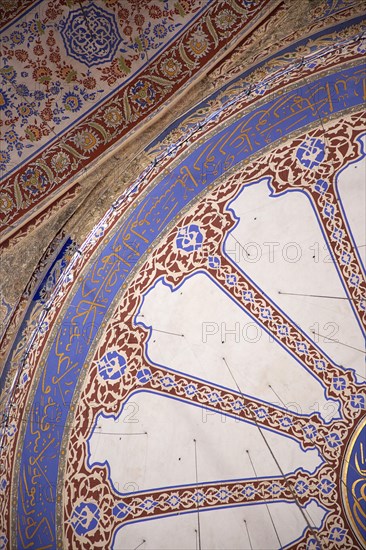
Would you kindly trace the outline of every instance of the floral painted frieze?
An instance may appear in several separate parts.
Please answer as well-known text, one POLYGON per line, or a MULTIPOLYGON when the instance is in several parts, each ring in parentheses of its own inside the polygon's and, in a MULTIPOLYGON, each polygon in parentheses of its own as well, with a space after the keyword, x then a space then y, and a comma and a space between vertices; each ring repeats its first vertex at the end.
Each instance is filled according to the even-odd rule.
POLYGON ((242 31, 269 2, 257 0, 252 2, 218 0, 209 2, 187 0, 176 2, 172 0, 118 3, 112 0, 101 0, 88 3, 49 0, 37 4, 22 18, 4 31, 2 39, 3 57, 1 71, 0 103, 2 147, 0 153, 0 176, 3 180, 3 192, 0 196, 0 215, 3 219, 5 229, 34 214, 36 206, 56 191, 134 128, 141 120, 150 115, 190 79, 232 38, 242 31))

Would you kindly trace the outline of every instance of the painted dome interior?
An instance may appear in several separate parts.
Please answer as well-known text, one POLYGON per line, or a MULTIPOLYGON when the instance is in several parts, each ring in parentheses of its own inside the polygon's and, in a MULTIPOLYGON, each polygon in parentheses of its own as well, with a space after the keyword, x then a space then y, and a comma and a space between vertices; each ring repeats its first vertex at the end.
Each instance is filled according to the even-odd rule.
POLYGON ((0 549, 200 550, 361 549, 366 545, 366 377, 365 354, 366 305, 365 252, 366 218, 365 15, 362 1, 214 0, 125 0, 29 1, 1 3, 0 132, 0 205, 3 266, 0 299, 0 446, 0 549))

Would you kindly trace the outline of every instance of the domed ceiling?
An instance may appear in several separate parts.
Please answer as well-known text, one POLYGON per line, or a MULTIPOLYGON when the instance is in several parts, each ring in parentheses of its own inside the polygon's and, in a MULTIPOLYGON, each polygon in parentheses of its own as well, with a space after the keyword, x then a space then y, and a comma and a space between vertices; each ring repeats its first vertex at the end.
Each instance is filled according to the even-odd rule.
MULTIPOLYGON (((277 43, 265 42, 271 12, 291 10, 295 3, 246 1, 201 3, 175 2, 128 3, 107 1, 57 6, 49 0, 38 26, 45 33, 49 53, 58 49, 77 76, 51 100, 68 116, 59 123, 66 133, 55 141, 46 134, 29 147, 29 155, 50 155, 49 178, 53 182, 8 221, 23 228, 41 205, 64 193, 79 170, 108 154, 108 148, 120 141, 177 92, 173 90, 198 77, 206 61, 217 90, 167 127, 144 150, 151 162, 97 223, 81 246, 66 235, 53 241, 30 292, 26 288, 22 313, 12 319, 17 333, 2 371, 0 506, 0 548, 38 548, 166 550, 301 549, 362 549, 366 543, 366 472, 365 263, 366 141, 364 40, 365 22, 361 2, 311 2, 309 22, 277 43), (163 52, 156 45, 156 67, 195 66, 183 80, 171 74, 170 93, 154 97, 151 91, 166 86, 154 71, 154 58, 143 68, 141 28, 150 52, 161 24, 167 32, 163 52), (223 55, 224 41, 247 25, 248 32, 228 56, 223 55), (76 153, 58 180, 51 174, 62 157, 76 153), (137 75, 121 85, 113 66, 137 75), (85 94, 95 94, 96 110, 89 114, 85 94), (264 47, 245 62, 246 52, 259 41, 264 47), (196 44, 195 62, 189 60, 188 45, 196 44), (95 32, 100 49, 90 47, 95 32), (95 92, 84 84, 95 80, 95 92)), ((24 152, 24 166, 15 165, 3 188, 8 194, 37 161, 24 152)), ((29 11, 12 15, 12 25, 26 28, 29 11)), ((14 52, 9 32, 5 47, 14 52)), ((3 95, 11 98, 10 86, 3 95)))

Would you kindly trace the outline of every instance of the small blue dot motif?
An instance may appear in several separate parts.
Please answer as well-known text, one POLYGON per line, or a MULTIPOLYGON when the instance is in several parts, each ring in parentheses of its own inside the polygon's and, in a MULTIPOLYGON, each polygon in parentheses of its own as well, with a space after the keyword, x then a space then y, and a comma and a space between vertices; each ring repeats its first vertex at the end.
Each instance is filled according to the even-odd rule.
POLYGON ((209 268, 216 269, 220 268, 221 262, 219 257, 215 256, 209 256, 208 261, 209 268))
POLYGON ((331 432, 330 434, 325 437, 327 438, 325 438, 329 447, 334 448, 339 447, 337 446, 341 445, 341 439, 340 441, 339 435, 334 432, 331 432))
POLYGON ((323 195, 327 190, 328 189, 328 185, 327 182, 321 179, 319 179, 315 185, 315 189, 318 193, 323 195))
POLYGON ((167 500, 168 504, 173 507, 175 507, 180 503, 180 499, 178 495, 174 495, 173 493, 167 500))
POLYGON ((327 495, 331 493, 334 489, 335 488, 335 484, 333 482, 326 478, 324 478, 318 483, 317 487, 322 493, 327 495))
POLYGON ((363 395, 361 394, 351 395, 351 399, 350 403, 353 408, 360 409, 364 409, 365 407, 365 399, 363 395))
POLYGON ((353 286, 357 287, 359 285, 360 281, 360 277, 354 273, 353 272, 350 278, 350 284, 353 286))
POLYGON ((302 495, 306 493, 309 487, 307 483, 305 481, 301 480, 297 482, 295 486, 295 490, 298 494, 302 495))
POLYGON ((185 390, 186 394, 190 397, 194 395, 197 391, 197 387, 196 386, 192 384, 188 384, 185 388, 185 390))
POLYGON ((230 498, 231 494, 229 491, 223 488, 216 493, 216 496, 222 501, 226 501, 230 498))
POLYGON ((196 492, 191 498, 192 501, 194 501, 194 503, 198 505, 202 503, 205 499, 205 497, 203 493, 199 491, 196 491, 196 492))
POLYGON ((287 336, 288 334, 288 327, 285 325, 277 325, 277 330, 279 335, 282 336, 287 336))
POLYGON ((256 491, 255 490, 253 486, 247 486, 242 492, 242 493, 245 497, 249 498, 253 497, 256 491))
POLYGON ((267 308, 260 308, 260 314, 261 318, 266 319, 270 319, 272 318, 270 310, 267 308))
POLYGON ((292 426, 293 423, 291 418, 289 417, 284 417, 284 418, 280 420, 281 425, 285 428, 292 426))
POLYGON ((120 519, 122 519, 129 513, 130 509, 129 507, 125 505, 125 503, 121 501, 114 506, 112 512, 114 516, 120 519))
POLYGON ((346 379, 342 377, 334 377, 332 381, 333 388, 338 391, 343 390, 346 388, 347 382, 346 384, 346 379))
POLYGON ((345 265, 349 265, 351 260, 351 258, 350 254, 344 251, 343 250, 341 258, 341 262, 345 265))
POLYGON ((151 378, 152 376, 151 370, 147 368, 143 368, 138 371, 136 376, 138 381, 143 384, 147 383, 151 378))
POLYGON ((243 299, 244 301, 248 301, 252 302, 253 300, 253 295, 251 291, 243 291, 243 299))
POLYGON ((344 539, 346 532, 346 530, 338 527, 334 527, 331 531, 329 539, 330 540, 338 542, 340 542, 344 539))
POLYGON ((281 486, 277 483, 273 483, 269 488, 269 489, 273 495, 278 495, 281 491, 282 490, 281 486))
POLYGON ((317 435, 317 430, 314 425, 310 424, 308 424, 303 430, 306 438, 311 439, 317 435))
POLYGON ((319 544, 315 538, 311 538, 308 542, 307 545, 306 550, 321 550, 321 548, 319 544))
POLYGON ((148 512, 153 511, 153 510, 158 503, 150 498, 147 498, 143 503, 139 505, 139 509, 140 508, 147 510, 148 512))
POLYGON ((231 286, 235 286, 237 281, 237 279, 235 275, 231 274, 227 274, 226 276, 226 280, 227 284, 231 286))
POLYGON ((333 205, 328 202, 327 201, 323 209, 323 214, 327 217, 332 218, 334 217, 335 209, 333 205))

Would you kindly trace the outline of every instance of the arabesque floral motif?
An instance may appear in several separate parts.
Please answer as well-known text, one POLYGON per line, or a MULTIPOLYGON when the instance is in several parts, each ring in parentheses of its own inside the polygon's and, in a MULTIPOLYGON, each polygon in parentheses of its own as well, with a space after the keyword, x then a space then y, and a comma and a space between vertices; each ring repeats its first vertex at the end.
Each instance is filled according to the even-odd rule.
MULTIPOLYGON (((68 0, 46 0, 41 10, 34 8, 29 11, 26 18, 21 18, 4 34, 2 42, 3 54, 0 76, 7 83, 1 91, 0 108, 4 116, 0 117, 0 130, 4 139, 1 163, 4 186, 13 198, 12 224, 27 211, 35 213, 39 202, 54 191, 90 162, 96 153, 101 154, 117 140, 135 129, 136 123, 148 116, 183 84, 227 42, 227 31, 217 26, 216 18, 220 22, 237 18, 243 9, 238 1, 214 0, 208 2, 188 0, 150 0, 144 3, 134 0, 122 3, 111 0, 102 0, 102 5, 91 2, 84 3, 84 9, 90 8, 110 15, 116 24, 115 31, 121 38, 114 55, 100 64, 88 65, 68 55, 61 36, 71 12, 75 13, 81 8, 68 0), (47 184, 35 193, 20 184, 25 172, 34 165, 31 157, 37 160, 37 166, 48 167, 47 184), (71 158, 72 172, 55 170, 58 165, 50 161, 65 144, 72 148, 77 142, 84 155, 71 158), (119 111, 105 113, 104 102, 112 96, 119 111), (82 142, 80 137, 83 131, 91 132, 93 139, 82 142), (198 23, 193 20, 199 9, 205 16, 198 23), (22 196, 15 200, 15 187, 22 196), (63 134, 62 140, 55 140, 55 135, 63 134), (163 51, 168 42, 170 48, 163 51)), ((254 0, 240 24, 231 27, 232 38, 253 19, 259 9, 267 9, 268 0, 254 0)))

